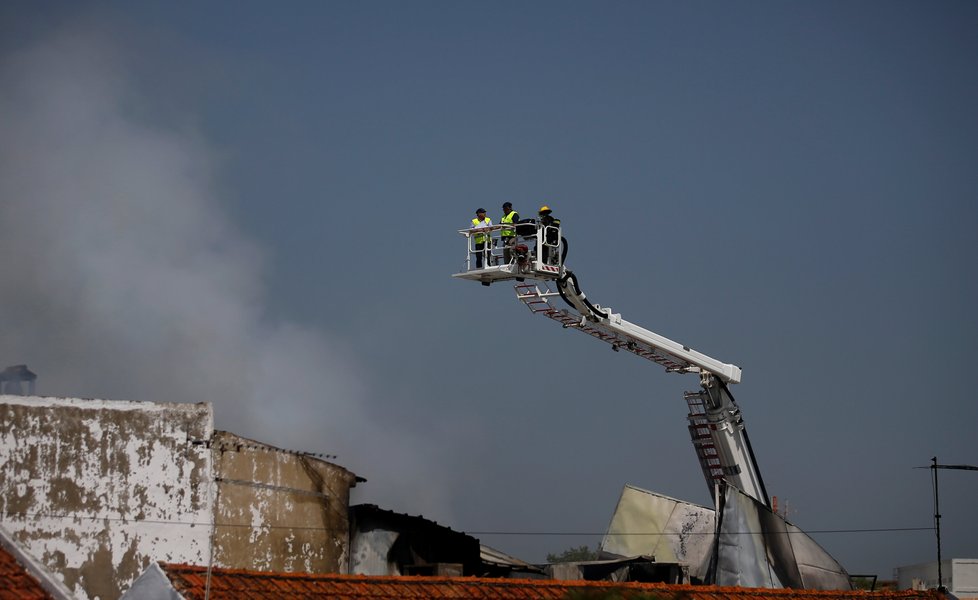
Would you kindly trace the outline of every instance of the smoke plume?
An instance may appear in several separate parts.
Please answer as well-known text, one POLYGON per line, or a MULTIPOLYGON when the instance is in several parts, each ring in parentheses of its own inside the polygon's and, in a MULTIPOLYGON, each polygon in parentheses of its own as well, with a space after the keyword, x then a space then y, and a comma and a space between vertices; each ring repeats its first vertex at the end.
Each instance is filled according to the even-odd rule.
POLYGON ((420 478, 412 465, 432 463, 432 451, 418 440, 383 430, 368 418, 369 373, 345 352, 342 343, 300 325, 269 318, 262 281, 263 251, 231 222, 222 192, 217 152, 191 130, 164 126, 144 118, 148 101, 137 93, 121 52, 111 45, 87 36, 63 35, 6 57, 0 65, 0 258, 2 333, 0 337, 0 365, 25 363, 38 374, 39 394, 175 402, 213 402, 217 427, 291 449, 339 454, 337 462, 372 480, 366 486, 394 509, 442 511, 430 473, 420 478), (411 490, 410 481, 427 480, 425 491, 411 490))

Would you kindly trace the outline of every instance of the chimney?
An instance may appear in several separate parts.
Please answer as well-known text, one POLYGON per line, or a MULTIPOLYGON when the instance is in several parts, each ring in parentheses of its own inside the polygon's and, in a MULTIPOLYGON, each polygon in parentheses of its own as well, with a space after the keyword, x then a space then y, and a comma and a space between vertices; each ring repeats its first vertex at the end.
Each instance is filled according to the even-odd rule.
POLYGON ((35 391, 35 382, 38 376, 29 370, 26 365, 15 365, 7 367, 4 371, 0 372, 0 394, 19 395, 34 395, 35 391), (27 394, 24 393, 24 383, 27 383, 27 394))

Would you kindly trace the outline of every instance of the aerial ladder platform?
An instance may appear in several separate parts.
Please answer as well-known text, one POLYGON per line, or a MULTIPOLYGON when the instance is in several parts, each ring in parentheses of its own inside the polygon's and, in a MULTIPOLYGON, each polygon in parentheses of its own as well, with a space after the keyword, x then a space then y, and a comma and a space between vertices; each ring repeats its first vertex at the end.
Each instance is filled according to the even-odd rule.
POLYGON ((683 394, 689 409, 688 430, 711 495, 721 481, 733 485, 769 508, 771 503, 763 482, 747 433, 741 411, 728 387, 741 381, 742 371, 738 366, 720 361, 673 340, 630 322, 607 307, 592 303, 582 291, 577 278, 565 265, 568 245, 559 227, 528 219, 514 225, 499 225, 458 230, 466 241, 466 255, 462 270, 452 277, 478 282, 486 286, 501 282, 513 282, 517 298, 534 314, 542 315, 558 323, 564 328, 578 330, 610 345, 613 350, 629 352, 664 367, 665 372, 698 375, 700 388, 683 394), (557 300, 562 300, 566 307, 557 307, 557 300))

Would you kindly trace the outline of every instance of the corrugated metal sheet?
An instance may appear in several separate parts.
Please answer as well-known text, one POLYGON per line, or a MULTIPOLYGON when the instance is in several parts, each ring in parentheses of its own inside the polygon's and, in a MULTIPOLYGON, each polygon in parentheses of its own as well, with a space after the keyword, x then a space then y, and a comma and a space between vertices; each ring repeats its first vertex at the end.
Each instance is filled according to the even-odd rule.
POLYGON ((625 485, 607 532, 598 548, 604 555, 620 557, 653 556, 657 562, 673 562, 688 565, 690 577, 702 580, 706 579, 712 554, 715 528, 715 513, 713 509, 686 502, 632 486, 625 485))
POLYGON ((751 497, 731 486, 726 486, 722 497, 721 518, 717 539, 718 545, 715 584, 723 586, 789 588, 823 590, 851 590, 851 582, 845 569, 809 536, 751 497))
POLYGON ((539 573, 543 573, 542 569, 536 566, 519 559, 511 556, 484 544, 480 544, 480 557, 483 562, 488 564, 507 568, 516 571, 539 573))

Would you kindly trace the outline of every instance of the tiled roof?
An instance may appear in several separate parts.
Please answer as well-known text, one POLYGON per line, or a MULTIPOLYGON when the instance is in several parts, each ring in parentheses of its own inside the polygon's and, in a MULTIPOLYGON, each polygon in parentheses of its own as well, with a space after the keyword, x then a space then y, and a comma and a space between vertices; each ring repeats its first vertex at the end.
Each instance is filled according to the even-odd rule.
MULTIPOLYGON (((614 592, 620 599, 654 597, 661 600, 942 600, 942 596, 933 591, 835 592, 777 589, 722 588, 706 586, 542 580, 424 577, 389 577, 292 573, 265 573, 214 568, 211 573, 209 598, 215 600, 246 598, 253 600, 271 600, 328 598, 332 600, 392 600, 408 599, 474 600, 479 599, 508 600, 597 600, 603 597, 602 592, 614 592)), ((172 584, 187 600, 204 600, 207 583, 207 568, 198 566, 160 564, 172 584)))
POLYGON ((52 598, 44 589, 35 578, 31 576, 9 551, 0 546, 0 600, 48 600, 52 598))

